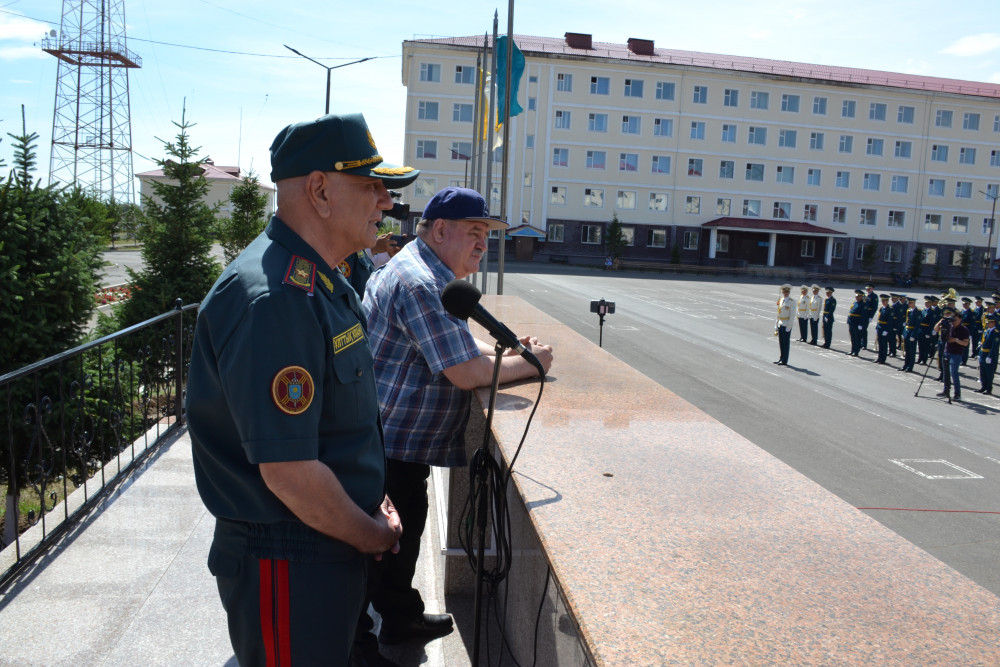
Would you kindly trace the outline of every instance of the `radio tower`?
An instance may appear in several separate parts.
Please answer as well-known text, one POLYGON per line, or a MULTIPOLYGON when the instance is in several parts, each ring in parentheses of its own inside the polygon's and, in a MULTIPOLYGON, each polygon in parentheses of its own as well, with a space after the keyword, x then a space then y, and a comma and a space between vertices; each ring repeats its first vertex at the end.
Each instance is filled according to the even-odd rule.
POLYGON ((63 0, 62 18, 58 38, 53 30, 43 41, 41 48, 59 59, 55 97, 49 175, 49 183, 76 184, 105 200, 112 199, 120 203, 134 203, 128 73, 128 69, 141 67, 140 58, 126 48, 124 0, 63 0))

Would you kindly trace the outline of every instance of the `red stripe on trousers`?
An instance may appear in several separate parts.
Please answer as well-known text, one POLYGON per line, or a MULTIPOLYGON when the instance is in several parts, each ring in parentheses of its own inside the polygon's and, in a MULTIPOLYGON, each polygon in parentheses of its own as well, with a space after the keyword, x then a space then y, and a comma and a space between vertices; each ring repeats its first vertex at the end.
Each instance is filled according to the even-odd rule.
POLYGON ((260 618, 263 643, 268 667, 287 667, 291 665, 290 635, 290 609, 287 560, 260 559, 260 618))

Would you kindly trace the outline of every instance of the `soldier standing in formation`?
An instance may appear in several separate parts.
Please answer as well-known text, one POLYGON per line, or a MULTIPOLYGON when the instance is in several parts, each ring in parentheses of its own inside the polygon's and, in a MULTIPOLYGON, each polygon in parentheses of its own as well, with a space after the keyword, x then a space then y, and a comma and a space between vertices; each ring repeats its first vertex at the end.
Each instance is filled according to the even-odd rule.
POLYGON ((859 356, 859 352, 863 348, 864 336, 867 325, 867 305, 865 301, 865 292, 862 290, 855 290, 855 301, 850 308, 848 318, 848 324, 851 343, 851 356, 859 356))
POLYGON ((776 334, 779 339, 779 349, 780 353, 779 360, 772 362, 777 365, 787 365, 789 356, 793 314, 795 311, 795 306, 790 296, 791 285, 786 284, 781 287, 781 294, 778 299, 777 305, 776 334))
POLYGON ((869 282, 866 286, 864 295, 865 313, 866 314, 862 332, 861 347, 868 350, 868 329, 870 322, 875 316, 878 311, 878 297, 874 291, 874 284, 869 282))
POLYGON ((976 305, 972 308, 975 331, 972 337, 972 348, 971 353, 974 358, 978 358, 978 351, 981 338, 985 328, 984 323, 984 319, 985 310, 983 304, 983 298, 975 295, 974 300, 976 305))
POLYGON ((974 392, 990 395, 992 394, 993 381, 997 366, 997 360, 998 344, 1000 344, 1000 332, 996 329, 998 317, 994 314, 985 316, 985 329, 982 335, 981 343, 979 347, 979 374, 981 387, 974 392))
POLYGON ((823 320, 823 329, 824 343, 822 347, 828 349, 831 347, 834 317, 837 301, 833 296, 834 288, 828 286, 825 290, 826 294, 823 304, 822 316, 823 320))
POLYGON ((906 313, 905 323, 903 328, 904 334, 904 363, 900 370, 902 372, 914 372, 913 367, 915 362, 917 349, 921 316, 920 310, 916 307, 916 297, 906 297, 908 307, 906 313))
POLYGON ((880 294, 881 305, 878 311, 876 330, 877 339, 876 343, 878 356, 877 357, 876 363, 885 365, 888 354, 889 348, 889 339, 895 335, 893 324, 894 316, 889 301, 889 294, 880 294))
POLYGON ((796 312, 800 336, 799 342, 807 342, 809 317, 810 299, 807 286, 804 285, 800 287, 800 295, 797 301, 796 308, 796 312))
POLYGON ((820 289, 819 285, 814 284, 811 286, 812 292, 809 303, 809 322, 811 339, 809 344, 814 345, 818 345, 818 333, 820 317, 822 312, 824 299, 819 294, 820 289))

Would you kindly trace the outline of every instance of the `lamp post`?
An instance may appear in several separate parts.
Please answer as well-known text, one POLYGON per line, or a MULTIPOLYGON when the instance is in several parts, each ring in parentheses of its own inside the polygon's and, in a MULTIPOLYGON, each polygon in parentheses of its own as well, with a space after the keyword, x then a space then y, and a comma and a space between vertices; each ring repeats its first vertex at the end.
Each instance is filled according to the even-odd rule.
POLYGON ((327 71, 326 84, 326 96, 325 113, 329 115, 330 109, 331 71, 338 68, 367 61, 373 59, 373 57, 368 57, 358 60, 333 66, 328 66, 310 57, 287 45, 283 45, 288 49, 297 55, 321 66, 327 71))
POLYGON ((983 286, 984 290, 987 287, 988 277, 993 261, 992 237, 995 225, 995 213, 998 196, 980 190, 979 192, 992 200, 992 208, 990 220, 990 227, 987 250, 987 257, 988 261, 984 267, 983 286))

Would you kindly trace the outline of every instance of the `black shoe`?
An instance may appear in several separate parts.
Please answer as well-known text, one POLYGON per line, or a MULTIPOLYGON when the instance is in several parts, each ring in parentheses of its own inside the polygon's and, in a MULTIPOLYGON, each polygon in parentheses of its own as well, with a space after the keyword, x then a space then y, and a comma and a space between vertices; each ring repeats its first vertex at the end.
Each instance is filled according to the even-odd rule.
POLYGON ((396 622, 387 622, 384 618, 379 636, 379 642, 383 644, 396 644, 411 640, 429 640, 449 634, 453 629, 453 621, 450 615, 444 614, 430 614, 424 613, 419 617, 408 621, 396 622))
POLYGON ((811 341, 809 344, 814 346, 818 344, 817 343, 816 341, 811 341))
POLYGON ((937 392, 936 396, 941 397, 947 397, 949 396, 949 392, 947 391, 937 392))
POLYGON ((981 389, 976 389, 972 390, 974 394, 975 393, 983 393, 984 390, 980 388, 981 389))
POLYGON ((830 345, 822 345, 824 346, 820 346, 823 347, 825 349, 830 349, 830 345))
POLYGON ((787 362, 783 361, 774 362, 776 363, 776 365, 786 366, 787 364, 787 362))

